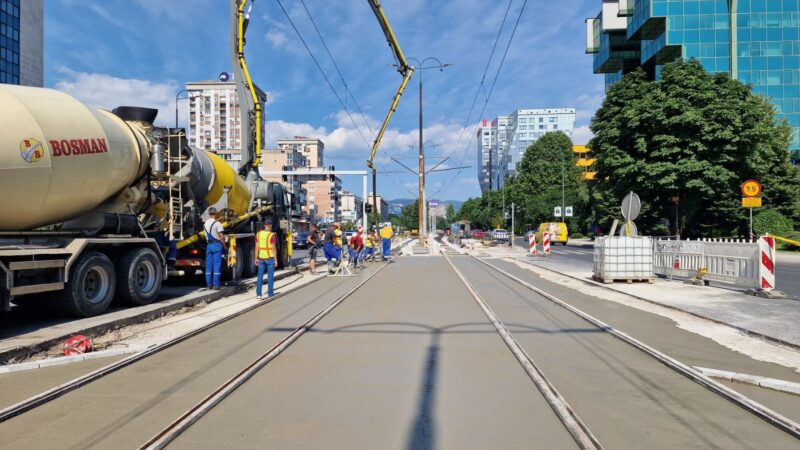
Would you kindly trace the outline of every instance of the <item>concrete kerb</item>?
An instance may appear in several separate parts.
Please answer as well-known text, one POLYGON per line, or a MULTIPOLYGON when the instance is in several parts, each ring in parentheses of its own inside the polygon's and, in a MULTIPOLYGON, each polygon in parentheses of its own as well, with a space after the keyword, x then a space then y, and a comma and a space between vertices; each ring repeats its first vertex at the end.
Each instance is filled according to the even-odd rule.
MULTIPOLYGON (((788 347, 794 350, 800 350, 800 345, 771 336, 739 326, 722 321, 670 305, 632 294, 616 289, 611 285, 601 283, 590 279, 586 279, 550 268, 534 264, 526 259, 516 258, 512 259, 516 261, 523 262, 532 266, 585 283, 597 287, 607 290, 658 306, 688 314, 697 318, 705 320, 734 329, 749 336, 757 338, 773 343, 788 347)), ((505 259, 511 259, 513 258, 502 258, 505 259)))
POLYGON ((77 362, 117 356, 121 356, 140 352, 146 350, 154 345, 148 346, 133 347, 125 348, 104 350, 76 355, 56 357, 47 359, 0 366, 0 374, 24 371, 77 362))
MULTIPOLYGON (((183 296, 166 300, 150 305, 146 311, 111 320, 92 326, 72 330, 55 337, 44 339, 31 345, 27 345, 0 350, 0 366, 13 363, 43 352, 61 343, 68 338, 79 334, 91 337, 100 336, 117 329, 132 325, 149 322, 184 308, 197 306, 202 303, 211 303, 223 298, 247 291, 256 284, 257 279, 253 278, 228 285, 217 291, 199 290, 183 296)), ((293 267, 291 270, 285 270, 275 274, 275 280, 281 280, 308 270, 308 264, 293 267)), ((135 311, 135 307, 128 310, 135 311)))
POLYGON ((777 391, 800 396, 800 383, 793 382, 771 378, 714 369, 693 366, 694 369, 709 377, 732 382, 736 382, 764 388, 777 391))

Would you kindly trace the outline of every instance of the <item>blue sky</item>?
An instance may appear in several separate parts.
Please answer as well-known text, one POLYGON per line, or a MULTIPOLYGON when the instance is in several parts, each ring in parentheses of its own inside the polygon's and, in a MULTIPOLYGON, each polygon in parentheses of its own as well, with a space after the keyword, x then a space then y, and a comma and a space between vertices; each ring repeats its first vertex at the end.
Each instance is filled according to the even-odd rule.
MULTIPOLYGON (((122 104, 158 107, 160 124, 174 123, 175 94, 188 81, 215 79, 220 72, 230 70, 228 1, 221 0, 47 0, 45 15, 45 84, 67 92, 96 107, 112 108, 122 104)), ((434 56, 453 66, 441 71, 424 71, 424 130, 428 155, 453 155, 443 167, 463 161, 471 168, 428 175, 428 196, 460 200, 480 194, 476 174, 476 142, 466 147, 485 99, 483 91, 465 131, 464 124, 508 4, 507 0, 382 0, 382 4, 406 55, 420 58, 434 56)), ((602 76, 592 74, 591 57, 585 54, 585 18, 596 15, 600 0, 528 0, 499 79, 483 116, 490 119, 518 108, 575 107, 579 111, 575 141, 585 142, 589 138, 588 121, 604 97, 602 76)), ((299 135, 321 138, 326 144, 326 164, 345 169, 363 169, 370 149, 345 113, 287 21, 276 0, 256 0, 246 50, 253 78, 271 96, 267 106, 267 138, 270 148, 278 138, 299 135)), ((353 116, 369 142, 373 139, 365 122, 378 126, 401 79, 392 66, 394 60, 368 4, 362 0, 304 0, 366 117, 353 116)), ((403 170, 388 158, 413 156, 418 138, 418 79, 411 82, 385 137, 378 160, 387 171, 403 170)), ((350 111, 355 108, 319 40, 299 0, 281 0, 350 111)), ((410 172, 379 175, 379 192, 389 198, 415 197, 417 179, 410 172)), ((487 78, 490 83, 524 0, 514 0, 487 78)), ((360 180, 345 180, 345 187, 360 193, 360 180)))

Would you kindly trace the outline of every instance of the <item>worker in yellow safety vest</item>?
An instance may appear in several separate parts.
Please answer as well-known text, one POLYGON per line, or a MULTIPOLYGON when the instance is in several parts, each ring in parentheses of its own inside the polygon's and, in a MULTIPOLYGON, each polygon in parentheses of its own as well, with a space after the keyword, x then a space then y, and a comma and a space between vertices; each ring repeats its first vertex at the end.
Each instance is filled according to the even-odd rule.
POLYGON ((391 223, 387 223, 380 229, 380 236, 382 239, 382 258, 384 261, 389 258, 389 256, 393 234, 393 229, 391 223))
POLYGON ((262 300, 262 287, 265 269, 268 276, 268 298, 274 295, 273 285, 274 287, 274 272, 277 261, 277 239, 276 234, 272 231, 272 227, 271 223, 264 223, 264 230, 258 232, 256 237, 255 262, 258 268, 256 288, 256 296, 257 300, 262 300))

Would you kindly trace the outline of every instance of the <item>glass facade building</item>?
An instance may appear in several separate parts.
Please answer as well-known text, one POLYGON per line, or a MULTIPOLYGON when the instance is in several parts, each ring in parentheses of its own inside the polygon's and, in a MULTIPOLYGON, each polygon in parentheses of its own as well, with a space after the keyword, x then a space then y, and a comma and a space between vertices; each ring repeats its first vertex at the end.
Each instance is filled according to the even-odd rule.
POLYGON ((780 118, 786 119, 794 129, 790 150, 800 150, 800 0, 603 0, 601 13, 597 17, 587 19, 587 53, 593 53, 593 72, 605 74, 607 86, 617 81, 626 73, 642 66, 652 79, 658 79, 663 65, 679 58, 697 58, 709 72, 724 72, 741 81, 753 85, 754 92, 770 98, 780 118))
POLYGON ((0 83, 20 84, 20 0, 0 0, 0 83))

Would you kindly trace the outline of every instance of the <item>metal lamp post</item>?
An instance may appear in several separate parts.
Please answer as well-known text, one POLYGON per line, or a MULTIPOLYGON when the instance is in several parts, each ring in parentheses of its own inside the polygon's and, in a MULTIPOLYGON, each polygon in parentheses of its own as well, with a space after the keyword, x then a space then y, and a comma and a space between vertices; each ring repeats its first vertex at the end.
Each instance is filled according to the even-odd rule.
POLYGON ((437 57, 426 57, 421 61, 415 58, 408 58, 409 61, 414 61, 419 66, 414 68, 419 71, 419 167, 419 184, 418 217, 418 225, 420 246, 425 246, 425 240, 424 235, 426 231, 426 213, 427 207, 425 196, 425 168, 424 157, 423 134, 423 83, 422 70, 438 68, 441 72, 445 67, 451 66, 453 64, 443 64, 437 57), (427 66, 423 65, 429 60, 435 61, 438 65, 427 66))

